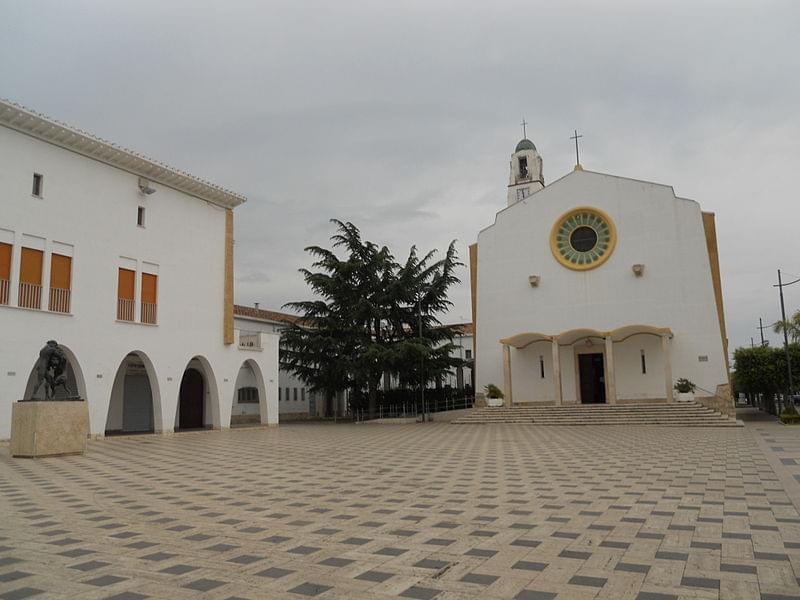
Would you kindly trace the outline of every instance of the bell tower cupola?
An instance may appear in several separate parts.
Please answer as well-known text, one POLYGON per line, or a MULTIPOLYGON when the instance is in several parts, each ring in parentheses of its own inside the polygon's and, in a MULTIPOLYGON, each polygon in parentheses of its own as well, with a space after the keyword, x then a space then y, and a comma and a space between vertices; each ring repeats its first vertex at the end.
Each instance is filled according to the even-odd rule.
POLYGON ((510 175, 508 189, 508 206, 526 198, 544 187, 544 181, 542 171, 542 159, 532 141, 524 137, 517 145, 511 157, 510 168, 510 175))

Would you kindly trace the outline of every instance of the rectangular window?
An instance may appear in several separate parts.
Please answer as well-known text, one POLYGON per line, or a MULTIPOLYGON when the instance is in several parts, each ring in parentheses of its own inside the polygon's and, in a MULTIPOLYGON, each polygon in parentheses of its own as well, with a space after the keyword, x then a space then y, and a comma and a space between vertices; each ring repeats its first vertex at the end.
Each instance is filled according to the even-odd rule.
POLYGON ((238 404, 256 404, 259 402, 258 397, 258 392, 257 388, 253 387, 246 387, 238 389, 238 404))
POLYGON ((523 157, 519 157, 519 169, 521 178, 527 178, 529 174, 528 168, 527 157, 521 156, 523 157))
POLYGON ((23 307, 37 309, 41 309, 41 301, 43 254, 41 250, 23 247, 21 250, 21 257, 18 306, 23 307))
POLYGON ((646 374, 646 361, 644 349, 640 351, 641 357, 641 366, 642 374, 646 374))
POLYGON ((278 388, 279 396, 279 402, 282 401, 282 388, 280 387, 278 388))
POLYGON ((545 378, 545 373, 543 356, 539 356, 540 376, 541 378, 545 378))
POLYGON ((285 391, 284 401, 288 402, 290 399, 290 388, 286 386, 285 391))
POLYGON ((465 358, 468 360, 472 359, 472 351, 470 350, 465 350, 465 358))
POLYGON ((33 174, 32 191, 32 195, 41 198, 43 195, 43 175, 36 173, 33 174))
POLYGON ((117 319, 123 321, 134 321, 135 295, 135 271, 123 268, 119 268, 118 273, 118 296, 117 319))
POLYGON ((9 301, 9 292, 12 252, 12 244, 0 243, 0 304, 8 305, 9 301))
POLYGON ((295 403, 298 399, 298 387, 297 389, 296 387, 292 389, 294 390, 293 397, 293 401, 295 401, 295 403))
POLYGON ((306 398, 306 392, 305 388, 301 388, 301 401, 304 402, 305 402, 306 398))
POLYGON ((49 310, 55 312, 70 313, 71 289, 71 257, 53 253, 51 256, 49 310))
POLYGON ((148 273, 142 273, 141 303, 141 322, 149 324, 157 324, 157 275, 148 273))
POLYGON ((139 206, 137 210, 137 225, 140 227, 145 227, 145 208, 141 206, 139 206))

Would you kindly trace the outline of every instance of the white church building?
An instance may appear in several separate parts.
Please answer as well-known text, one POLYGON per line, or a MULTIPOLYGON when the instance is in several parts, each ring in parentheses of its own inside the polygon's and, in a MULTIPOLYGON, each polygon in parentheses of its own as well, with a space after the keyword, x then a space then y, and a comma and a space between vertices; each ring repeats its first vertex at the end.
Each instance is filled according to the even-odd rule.
POLYGON ((233 323, 233 209, 245 201, 245 197, 12 103, 0 101, 0 333, 0 438, 9 438, 12 403, 34 393, 33 367, 46 340, 56 340, 68 355, 68 387, 87 401, 92 435, 230 427, 232 410, 245 386, 263 424, 278 423, 278 335, 262 331, 242 336, 233 323))
POLYGON ((727 346, 714 217, 694 201, 676 196, 671 186, 584 170, 579 163, 573 171, 545 187, 540 156, 531 140, 522 139, 512 155, 506 207, 497 213, 494 223, 481 231, 470 251, 473 315, 476 325, 476 390, 493 383, 504 391, 506 405, 527 404, 556 405, 650 403, 674 402, 674 381, 683 377, 697 385, 695 400, 726 415, 732 415, 727 358, 727 346))

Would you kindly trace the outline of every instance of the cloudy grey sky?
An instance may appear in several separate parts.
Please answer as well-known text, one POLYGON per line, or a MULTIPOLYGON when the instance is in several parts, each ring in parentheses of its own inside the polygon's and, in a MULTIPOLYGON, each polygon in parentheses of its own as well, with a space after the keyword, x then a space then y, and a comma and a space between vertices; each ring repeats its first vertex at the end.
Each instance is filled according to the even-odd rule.
MULTIPOLYGON (((758 316, 772 323, 780 315, 775 283, 777 268, 800 275, 797 179, 800 145, 800 1, 523 1, 221 1, 0 0, 0 95, 248 195, 249 202, 236 211, 236 301, 276 308, 307 293, 297 268, 309 264, 302 247, 327 242, 333 217, 355 222, 369 239, 389 245, 402 257, 411 245, 442 249, 455 238, 462 253, 504 205, 509 154, 520 137, 521 116, 529 121, 529 134, 543 156, 546 182, 566 174, 575 163, 569 135, 575 127, 583 133, 582 162, 588 169, 664 183, 716 213, 731 348, 758 339, 758 316)), ((468 275, 464 269, 462 286, 453 293, 452 320, 469 319, 468 275)), ((800 308, 800 284, 786 290, 789 309, 800 308)))

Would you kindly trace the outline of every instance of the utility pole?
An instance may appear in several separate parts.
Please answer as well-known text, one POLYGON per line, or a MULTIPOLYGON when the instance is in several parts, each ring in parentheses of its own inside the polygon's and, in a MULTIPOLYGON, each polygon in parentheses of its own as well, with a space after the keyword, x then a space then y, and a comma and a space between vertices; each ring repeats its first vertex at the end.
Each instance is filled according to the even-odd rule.
POLYGON ((766 345, 764 335, 764 328, 761 317, 759 317, 759 327, 761 339, 761 346, 765 346, 766 345))
POLYGON ((778 284, 772 286, 779 288, 781 311, 781 316, 783 328, 784 344, 785 355, 787 366, 787 379, 788 383, 787 398, 790 402, 794 386, 793 385, 790 354, 788 344, 788 331, 783 292, 783 288, 796 283, 800 282, 800 278, 785 284, 782 282, 781 271, 782 270, 778 269, 778 284))
MULTIPOLYGON (((426 420, 425 391, 424 364, 424 356, 421 356, 420 363, 420 380, 421 398, 422 420, 424 423, 426 420)), ((420 345, 422 347, 422 338, 423 326, 422 321, 421 298, 418 296, 418 329, 420 345)))

